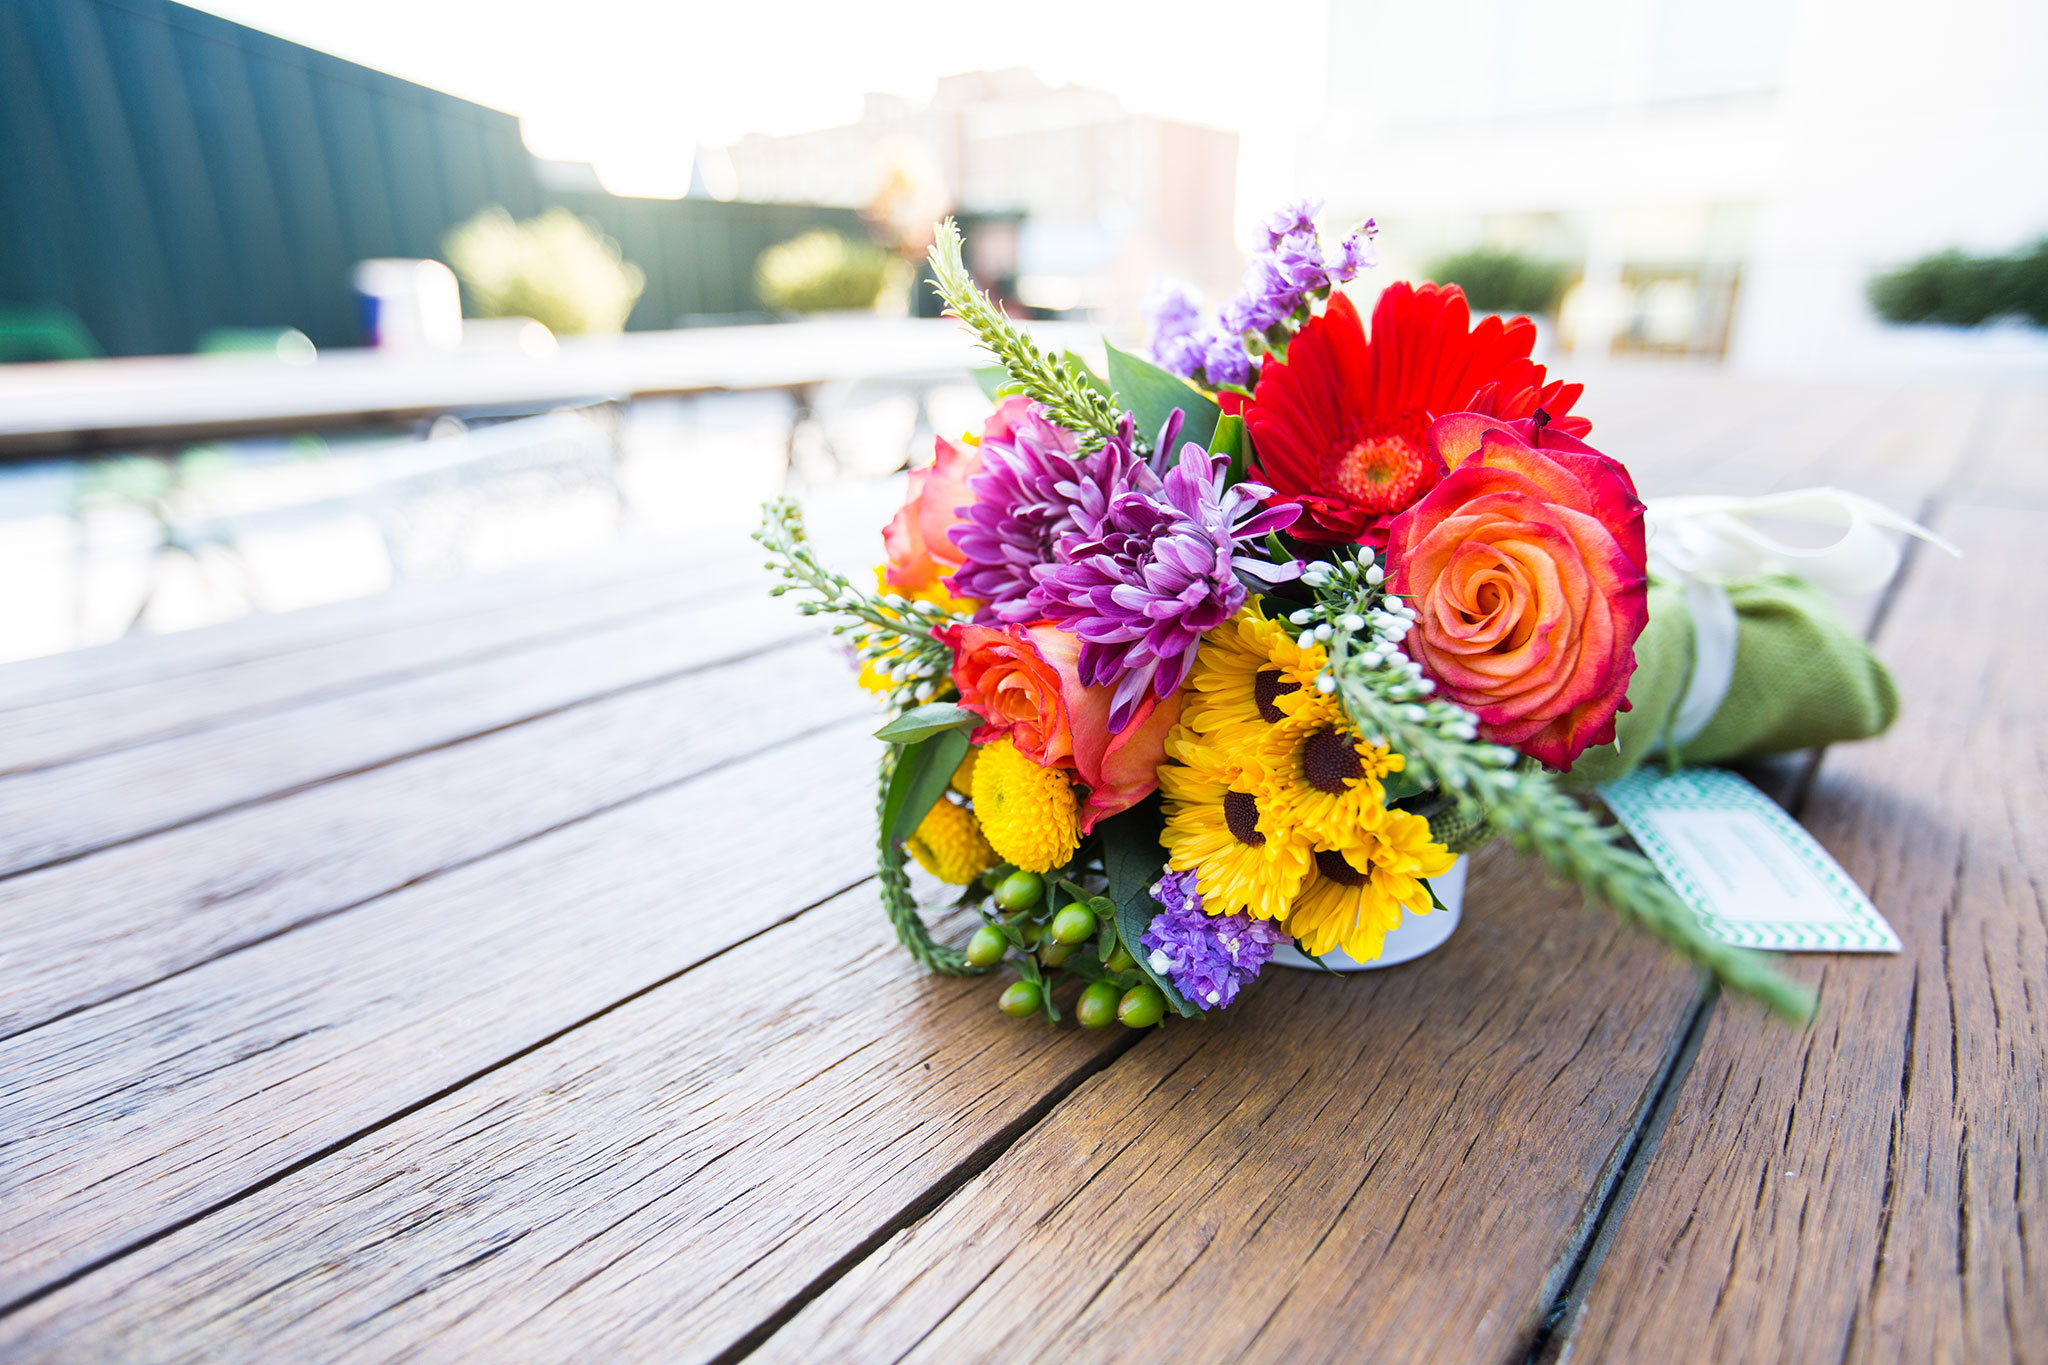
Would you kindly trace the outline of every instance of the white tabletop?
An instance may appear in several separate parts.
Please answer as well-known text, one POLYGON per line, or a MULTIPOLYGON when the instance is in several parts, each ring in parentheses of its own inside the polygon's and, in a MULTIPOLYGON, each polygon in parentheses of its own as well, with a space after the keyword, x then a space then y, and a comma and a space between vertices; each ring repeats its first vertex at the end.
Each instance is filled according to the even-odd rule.
MULTIPOLYGON (((173 356, 0 366, 0 454, 112 448, 418 418, 446 412, 717 391, 779 389, 836 381, 943 376, 990 363, 952 320, 885 319, 863 316, 774 324, 635 333, 605 338, 564 338, 552 353, 533 355, 515 348, 398 353, 369 350, 332 350, 303 365, 261 356, 173 356)), ((1072 345, 1088 329, 1066 325, 1035 329, 1047 345, 1072 345)))

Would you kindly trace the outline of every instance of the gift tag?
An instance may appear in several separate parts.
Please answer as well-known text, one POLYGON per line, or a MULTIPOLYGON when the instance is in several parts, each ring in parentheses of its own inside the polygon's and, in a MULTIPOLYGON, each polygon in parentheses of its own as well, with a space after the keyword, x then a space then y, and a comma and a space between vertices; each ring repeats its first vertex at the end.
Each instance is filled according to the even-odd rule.
POLYGON ((1687 768, 1670 775, 1652 765, 1599 789, 1603 799, 1680 897, 1697 910, 1713 935, 1732 945, 1771 950, 1897 952, 1902 948, 1896 933, 1834 859, 1780 807, 1742 777, 1720 769, 1687 768))

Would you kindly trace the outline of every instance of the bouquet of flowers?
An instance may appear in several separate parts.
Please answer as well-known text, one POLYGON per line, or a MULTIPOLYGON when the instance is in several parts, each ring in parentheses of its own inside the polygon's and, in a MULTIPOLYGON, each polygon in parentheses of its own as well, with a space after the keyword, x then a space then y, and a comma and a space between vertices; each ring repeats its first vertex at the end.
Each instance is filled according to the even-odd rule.
POLYGON ((1711 671, 1672 576, 1653 581, 1644 506, 1624 465, 1588 444, 1579 386, 1548 379, 1528 319, 1472 318, 1456 287, 1391 285, 1366 324, 1339 286, 1373 263, 1370 221, 1326 249, 1306 204, 1277 214, 1238 294, 1209 319, 1185 293, 1158 306, 1148 360, 1109 348, 1107 375, 1040 349, 972 285, 949 221, 930 252, 938 292, 1003 367, 982 431, 937 446, 889 528, 873 591, 824 568, 792 502, 770 503, 758 538, 806 613, 831 616, 889 712, 878 799, 881 896, 905 946, 927 968, 952 975, 1014 969, 1001 1009, 1058 1020, 1066 998, 1083 1025, 1139 1025, 1226 1008, 1282 947, 1369 963, 1404 917, 1430 915, 1456 858, 1497 836, 1531 853, 1734 988, 1800 1018, 1811 1000, 1756 956, 1715 939, 1652 867, 1566 790, 1565 778, 1589 760, 1606 776, 1707 733, 1714 758, 1881 730, 1895 706, 1882 668, 1810 592, 1767 573, 1729 593, 1748 669, 1768 676, 1773 647, 1826 673, 1795 685, 1789 724, 1781 690, 1720 679, 1703 725, 1674 726, 1711 671), (934 942, 910 887, 909 859, 979 908, 983 922, 962 948, 934 942), (1642 657, 1652 619, 1659 654, 1642 657))

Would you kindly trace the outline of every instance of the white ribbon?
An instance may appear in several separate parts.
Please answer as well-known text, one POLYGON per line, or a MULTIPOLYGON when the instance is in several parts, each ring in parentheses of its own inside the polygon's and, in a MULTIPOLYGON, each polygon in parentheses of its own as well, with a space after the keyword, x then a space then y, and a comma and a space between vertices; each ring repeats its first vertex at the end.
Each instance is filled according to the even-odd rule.
POLYGON ((1694 664, 1688 686, 1671 722, 1671 743, 1682 747, 1703 731, 1725 699, 1735 668, 1738 622, 1724 584, 1734 579, 1771 571, 1790 573, 1824 590, 1851 596, 1881 589, 1898 569, 1901 551, 1885 530, 1913 535, 1959 557, 1960 551, 1936 534, 1871 499, 1830 487, 1749 497, 1705 495, 1652 499, 1645 506, 1651 572, 1680 585, 1694 623, 1694 664), (1787 543, 1752 524, 1755 518, 1782 518, 1824 523, 1842 528, 1835 540, 1815 548, 1787 543))

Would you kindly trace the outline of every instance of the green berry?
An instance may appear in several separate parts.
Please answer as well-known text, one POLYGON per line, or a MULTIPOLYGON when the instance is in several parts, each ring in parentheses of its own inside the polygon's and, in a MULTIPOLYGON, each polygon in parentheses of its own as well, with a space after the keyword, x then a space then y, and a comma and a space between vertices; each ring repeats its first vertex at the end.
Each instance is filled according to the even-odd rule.
POLYGON ((1106 969, 1113 972, 1127 972, 1135 969, 1136 961, 1128 950, 1120 944, 1116 950, 1105 964, 1106 969))
POLYGON ((997 904, 1006 910, 1015 911, 1024 910, 1039 904, 1044 895, 1045 881, 1042 875, 1031 871, 1019 870, 1010 874, 995 887, 993 895, 997 904))
POLYGON ((1164 995, 1150 983, 1136 986, 1124 993, 1117 1006, 1117 1018, 1130 1028, 1144 1028, 1158 1024, 1163 1018, 1165 1007, 1164 995))
POLYGON ((1046 878, 1041 874, 1025 870, 1014 870, 998 882, 992 895, 999 907, 1009 912, 1023 912, 1037 909, 1044 903, 1046 892, 1046 878))
POLYGON ((1086 907, 1078 904, 1065 907, 1056 914, 1051 923, 1051 934, 1055 941, 1064 944, 1080 944, 1094 937, 1098 927, 1095 915, 1086 907))
POLYGON ((1002 1013, 1012 1017, 1021 1018, 1030 1016, 1039 1012, 1042 1004, 1041 988, 1035 983, 1028 981, 1018 981, 1009 986, 1000 998, 998 1007, 1002 1013))
POLYGON ((971 936, 964 953, 966 962, 973 967, 989 967, 1002 960, 1008 948, 1008 941, 1001 931, 989 925, 983 925, 971 936))
POLYGON ((1084 1028, 1105 1028, 1118 1016, 1119 992, 1111 982, 1097 981, 1086 987, 1079 997, 1075 1007, 1078 1020, 1084 1028))
POLYGON ((1015 925, 1027 950, 1035 950, 1040 944, 1044 937, 1045 928, 1042 924, 1028 923, 1024 923, 1015 925))
POLYGON ((1039 960, 1045 967, 1054 968, 1062 966, 1077 950, 1076 945, 1054 942, 1041 944, 1037 954, 1039 960))

